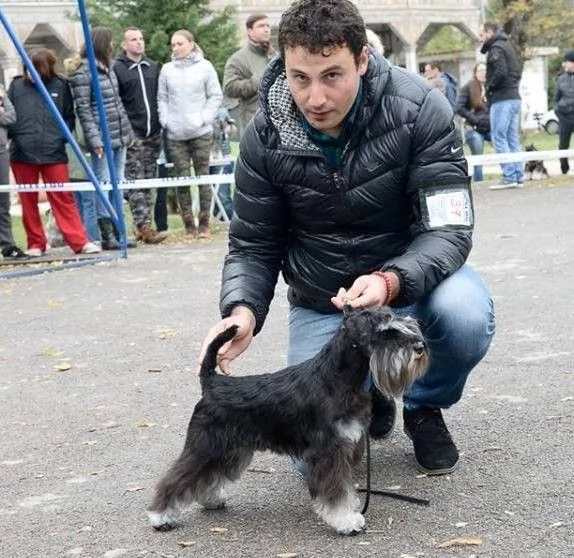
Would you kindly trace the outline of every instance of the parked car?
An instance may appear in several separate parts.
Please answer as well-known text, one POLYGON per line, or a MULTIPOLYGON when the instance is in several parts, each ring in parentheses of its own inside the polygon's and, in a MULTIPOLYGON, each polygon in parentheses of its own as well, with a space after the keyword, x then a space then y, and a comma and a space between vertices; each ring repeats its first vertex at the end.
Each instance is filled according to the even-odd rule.
POLYGON ((550 110, 542 114, 540 118, 540 125, 547 133, 552 134, 558 134, 558 119, 554 111, 555 110, 550 110))

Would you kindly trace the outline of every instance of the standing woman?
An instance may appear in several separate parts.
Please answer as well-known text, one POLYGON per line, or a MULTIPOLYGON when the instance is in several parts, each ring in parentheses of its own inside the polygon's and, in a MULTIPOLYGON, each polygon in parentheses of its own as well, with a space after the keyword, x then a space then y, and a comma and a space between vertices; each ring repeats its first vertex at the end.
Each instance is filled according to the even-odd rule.
MULTIPOLYGON (((35 85, 32 78, 26 69, 24 75, 15 77, 7 93, 16 111, 16 123, 9 127, 11 167, 17 184, 38 184, 40 176, 44 183, 64 183, 69 181, 66 139, 58 124, 35 85)), ((58 192, 46 192, 57 225, 70 248, 77 253, 97 253, 101 249, 89 241, 71 191, 58 192)), ((30 58, 44 85, 70 130, 73 130, 75 120, 72 96, 66 79, 55 72, 56 57, 52 51, 42 48, 31 53, 30 58)), ((28 247, 26 254, 32 257, 39 257, 45 253, 47 241, 38 206, 38 192, 19 192, 28 247)))
MULTIPOLYGON (((100 86, 113 155, 113 162, 118 180, 123 181, 127 146, 135 139, 134 134, 118 92, 118 83, 116 75, 112 68, 114 54, 111 29, 104 27, 93 27, 91 37, 95 55, 100 86)), ((71 71, 70 81, 75 102, 77 115, 82 127, 87 147, 90 153, 92 169, 99 181, 110 181, 109 170, 103 146, 103 140, 95 94, 93 90, 86 46, 84 45, 76 62, 76 68, 71 71)), ((119 249, 117 235, 108 211, 94 192, 93 197, 97 212, 98 222, 101 234, 102 248, 106 250, 119 249)))
MULTIPOLYGON (((9 184, 9 161, 7 131, 8 126, 13 125, 16 121, 16 114, 13 105, 9 99, 5 94, 4 88, 0 84, 0 185, 4 185, 9 184)), ((11 204, 10 192, 0 191, 0 247, 3 258, 21 258, 26 256, 22 250, 15 245, 12 231, 10 210, 11 204)))
MULTIPOLYGON (((221 88, 214 66, 205 59, 192 34, 186 30, 177 30, 171 38, 172 60, 164 65, 159 73, 158 106, 160 122, 166 133, 168 150, 177 176, 189 176, 191 158, 196 176, 209 175, 209 163, 213 137, 213 128, 212 124, 223 97, 221 88)), ((190 186, 176 188, 177 201, 187 234, 195 236, 196 228, 190 186)), ((200 207, 198 229, 199 238, 210 238, 209 224, 212 194, 211 185, 199 185, 200 207)))
MULTIPOLYGON (((485 141, 491 141, 490 134, 490 119, 489 110, 486 100, 485 88, 486 72, 486 63, 480 62, 474 66, 472 79, 464 85, 459 94, 456 106, 456 114, 460 115, 464 120, 464 132, 465 140, 473 155, 479 155, 483 154, 485 141)), ((474 166, 473 176, 473 180, 477 182, 483 180, 483 170, 481 165, 474 166)))

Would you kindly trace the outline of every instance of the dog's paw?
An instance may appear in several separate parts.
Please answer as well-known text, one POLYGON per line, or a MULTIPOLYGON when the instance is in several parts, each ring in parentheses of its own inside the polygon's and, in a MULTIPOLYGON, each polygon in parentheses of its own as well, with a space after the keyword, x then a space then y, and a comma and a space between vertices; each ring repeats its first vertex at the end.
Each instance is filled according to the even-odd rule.
POLYGON ((345 522, 337 527, 337 532, 342 535, 350 536, 354 536, 362 532, 365 528, 365 520, 363 515, 357 512, 349 515, 348 518, 345 518, 345 522))
POLYGON ((157 531, 164 532, 172 530, 178 526, 178 520, 171 514, 167 512, 160 513, 160 512, 147 511, 148 517, 153 528, 157 531))

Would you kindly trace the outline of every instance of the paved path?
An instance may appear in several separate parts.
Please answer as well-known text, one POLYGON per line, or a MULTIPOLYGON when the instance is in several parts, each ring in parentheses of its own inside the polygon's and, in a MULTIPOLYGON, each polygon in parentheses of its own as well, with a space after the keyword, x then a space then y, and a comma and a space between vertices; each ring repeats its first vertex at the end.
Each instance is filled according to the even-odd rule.
MULTIPOLYGON (((445 414, 463 455, 458 472, 442 478, 420 477, 413 466, 412 447, 399 426, 390 440, 373 446, 374 484, 432 500, 429 508, 373 497, 367 516, 368 532, 354 538, 342 538, 330 533, 311 513, 305 488, 284 457, 260 454, 253 463, 261 472, 248 472, 231 490, 227 511, 207 513, 193 507, 183 528, 166 534, 154 533, 143 513, 155 482, 182 447, 187 420, 198 397, 198 383, 193 371, 202 338, 217 316, 218 281, 226 242, 221 238, 210 243, 137 248, 127 260, 31 277, 0 281, 0 429, 2 436, 0 463, 0 556, 9 558, 221 557, 376 558, 509 557, 571 558, 574 546, 573 456, 574 376, 572 332, 574 317, 573 287, 574 185, 530 184, 520 190, 494 192, 476 187, 477 228, 471 262, 482 272, 496 299, 498 331, 489 354, 472 375, 461 403, 445 414), (456 538, 476 545, 440 547, 456 538)), ((234 365, 237 374, 278 369, 285 360, 286 303, 284 285, 279 285, 268 323, 247 355, 234 365)))

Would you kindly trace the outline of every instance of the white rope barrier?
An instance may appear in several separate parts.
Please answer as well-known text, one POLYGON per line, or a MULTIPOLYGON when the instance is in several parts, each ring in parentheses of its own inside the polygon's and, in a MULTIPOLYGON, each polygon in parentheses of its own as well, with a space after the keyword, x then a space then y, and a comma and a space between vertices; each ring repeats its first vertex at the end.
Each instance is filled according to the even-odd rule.
POLYGON ((480 165, 492 165, 501 163, 516 162, 523 162, 537 160, 547 160, 574 157, 574 149, 566 150, 536 151, 526 151, 510 153, 492 153, 480 155, 469 155, 466 158, 470 167, 480 165))

